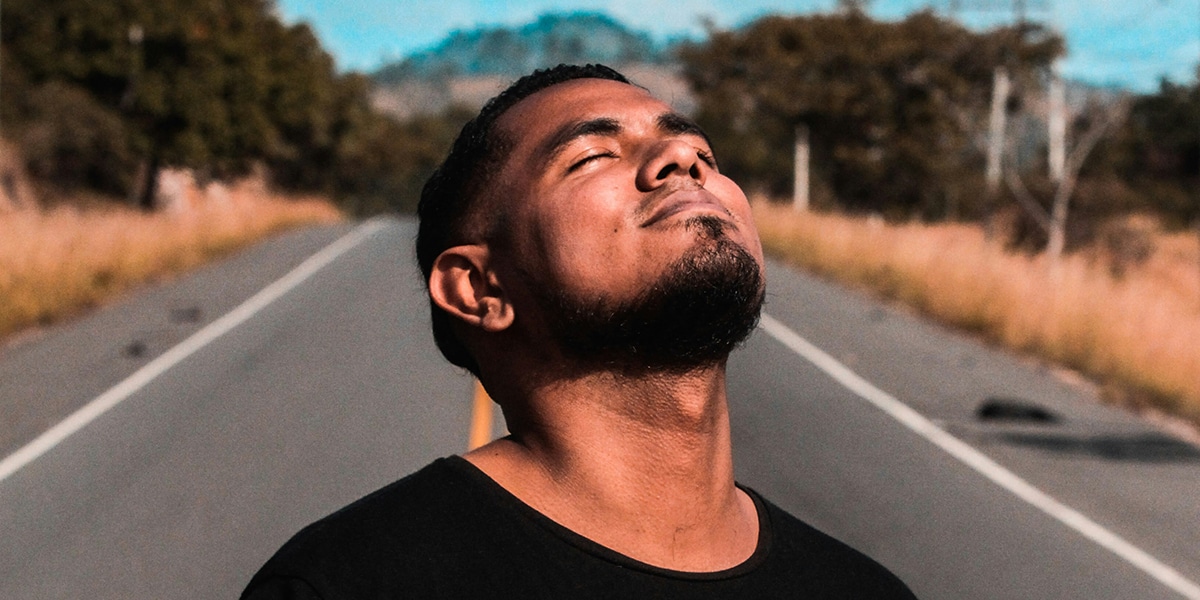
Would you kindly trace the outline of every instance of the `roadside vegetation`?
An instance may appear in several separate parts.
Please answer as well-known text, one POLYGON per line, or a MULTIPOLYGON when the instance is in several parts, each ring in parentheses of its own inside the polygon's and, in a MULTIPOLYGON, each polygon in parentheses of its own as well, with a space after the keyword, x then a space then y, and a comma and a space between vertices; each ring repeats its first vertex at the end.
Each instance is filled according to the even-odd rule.
POLYGON ((756 201, 755 214, 765 248, 790 263, 902 303, 938 320, 978 334, 994 343, 1074 369, 1100 382, 1107 400, 1136 408, 1152 408, 1180 416, 1200 425, 1200 310, 1200 242, 1194 234, 1164 232, 1152 218, 1134 218, 1110 230, 1108 235, 1054 263, 1044 255, 1014 250, 978 225, 957 223, 887 223, 882 218, 793 211, 790 206, 756 201), (1131 238, 1140 249, 1130 252, 1131 238))
POLYGON ((5 2, 0 37, 0 115, 5 131, 0 143, 0 339, 26 327, 54 322, 105 301, 141 283, 174 275, 288 227, 411 208, 420 184, 449 140, 443 121, 454 122, 458 114, 399 123, 376 112, 370 102, 371 81, 364 74, 339 72, 308 24, 283 22, 272 0, 216 0, 206 3, 136 0, 14 0, 5 2))
POLYGON ((283 229, 306 224, 335 222, 343 217, 331 203, 317 198, 291 198, 269 195, 247 188, 233 188, 225 202, 210 202, 187 211, 148 213, 126 207, 100 204, 85 208, 67 204, 52 209, 0 212, 0 325, 0 338, 27 327, 52 323, 99 304, 139 284, 168 277, 245 246, 283 229))

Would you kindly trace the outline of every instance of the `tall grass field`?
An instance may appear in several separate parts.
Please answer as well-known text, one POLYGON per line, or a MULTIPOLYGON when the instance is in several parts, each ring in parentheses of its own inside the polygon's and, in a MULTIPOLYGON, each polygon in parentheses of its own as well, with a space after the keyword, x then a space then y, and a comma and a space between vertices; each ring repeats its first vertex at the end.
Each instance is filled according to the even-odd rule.
POLYGON ((182 272, 281 230, 305 224, 333 222, 342 217, 330 203, 319 199, 292 199, 234 191, 225 202, 207 204, 179 212, 145 213, 130 209, 109 207, 84 209, 68 206, 53 209, 0 212, 0 338, 30 326, 49 324, 103 302, 139 284, 182 272))
POLYGON ((902 303, 943 322, 978 333, 995 343, 1072 368, 1100 382, 1111 400, 1165 411, 1200 424, 1200 245, 1194 233, 1152 234, 1152 252, 1128 266, 1100 247, 1074 252, 1052 265, 1042 256, 1008 251, 1000 241, 989 240, 980 226, 963 224, 888 224, 878 219, 794 211, 788 206, 759 201, 753 207, 764 245, 773 254, 813 272, 860 287, 902 303))

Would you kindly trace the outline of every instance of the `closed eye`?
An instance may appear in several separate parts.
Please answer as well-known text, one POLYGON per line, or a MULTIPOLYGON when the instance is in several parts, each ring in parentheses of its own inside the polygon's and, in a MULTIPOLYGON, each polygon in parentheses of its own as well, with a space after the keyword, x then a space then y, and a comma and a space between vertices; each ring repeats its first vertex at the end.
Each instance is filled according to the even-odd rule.
POLYGON ((707 165, 711 168, 717 169, 717 165, 716 160, 712 153, 712 152, 702 149, 697 148, 697 156, 707 165))
POLYGON ((593 153, 586 155, 570 165, 567 170, 568 173, 573 172, 587 164, 597 159, 604 158, 611 158, 616 156, 615 152, 607 151, 598 151, 593 153))

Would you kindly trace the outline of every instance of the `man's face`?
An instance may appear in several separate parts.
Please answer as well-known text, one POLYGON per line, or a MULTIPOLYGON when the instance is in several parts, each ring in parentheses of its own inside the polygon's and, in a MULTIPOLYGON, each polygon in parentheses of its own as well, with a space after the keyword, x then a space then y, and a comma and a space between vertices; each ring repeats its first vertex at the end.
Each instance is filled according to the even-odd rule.
MULTIPOLYGON (((569 320, 580 313, 597 317, 591 328, 602 334, 619 320, 628 328, 645 330, 684 305, 708 304, 706 285, 741 286, 731 303, 761 302, 762 250, 745 195, 737 185, 718 172, 707 139, 693 123, 635 86, 605 80, 585 79, 554 85, 519 102, 497 121, 496 129, 513 142, 497 177, 494 196, 506 218, 505 255, 512 263, 509 279, 522 281, 527 298, 514 294, 519 316, 534 304, 544 313, 546 327, 586 330, 588 325, 569 320), (699 296, 686 289, 694 280, 700 287, 699 296), (633 310, 655 314, 617 314, 633 310)), ((672 345, 694 344, 692 339, 661 340, 672 345)), ((722 319, 722 315, 692 315, 709 321, 722 319)), ((692 330, 692 325, 674 324, 667 328, 692 330)), ((708 311, 730 312, 719 305, 708 311)))

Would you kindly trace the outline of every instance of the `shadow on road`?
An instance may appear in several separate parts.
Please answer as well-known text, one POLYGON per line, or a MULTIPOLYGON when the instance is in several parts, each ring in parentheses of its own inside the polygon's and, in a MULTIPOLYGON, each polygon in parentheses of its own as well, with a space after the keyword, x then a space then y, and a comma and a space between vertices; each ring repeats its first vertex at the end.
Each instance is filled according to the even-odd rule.
POLYGON ((991 441, 1034 448, 1050 452, 1082 456, 1087 456, 1110 460, 1164 463, 1170 462, 1193 463, 1200 462, 1200 448, 1166 435, 1153 433, 1133 435, 1085 435, 1062 433, 1000 433, 991 435, 991 441))

